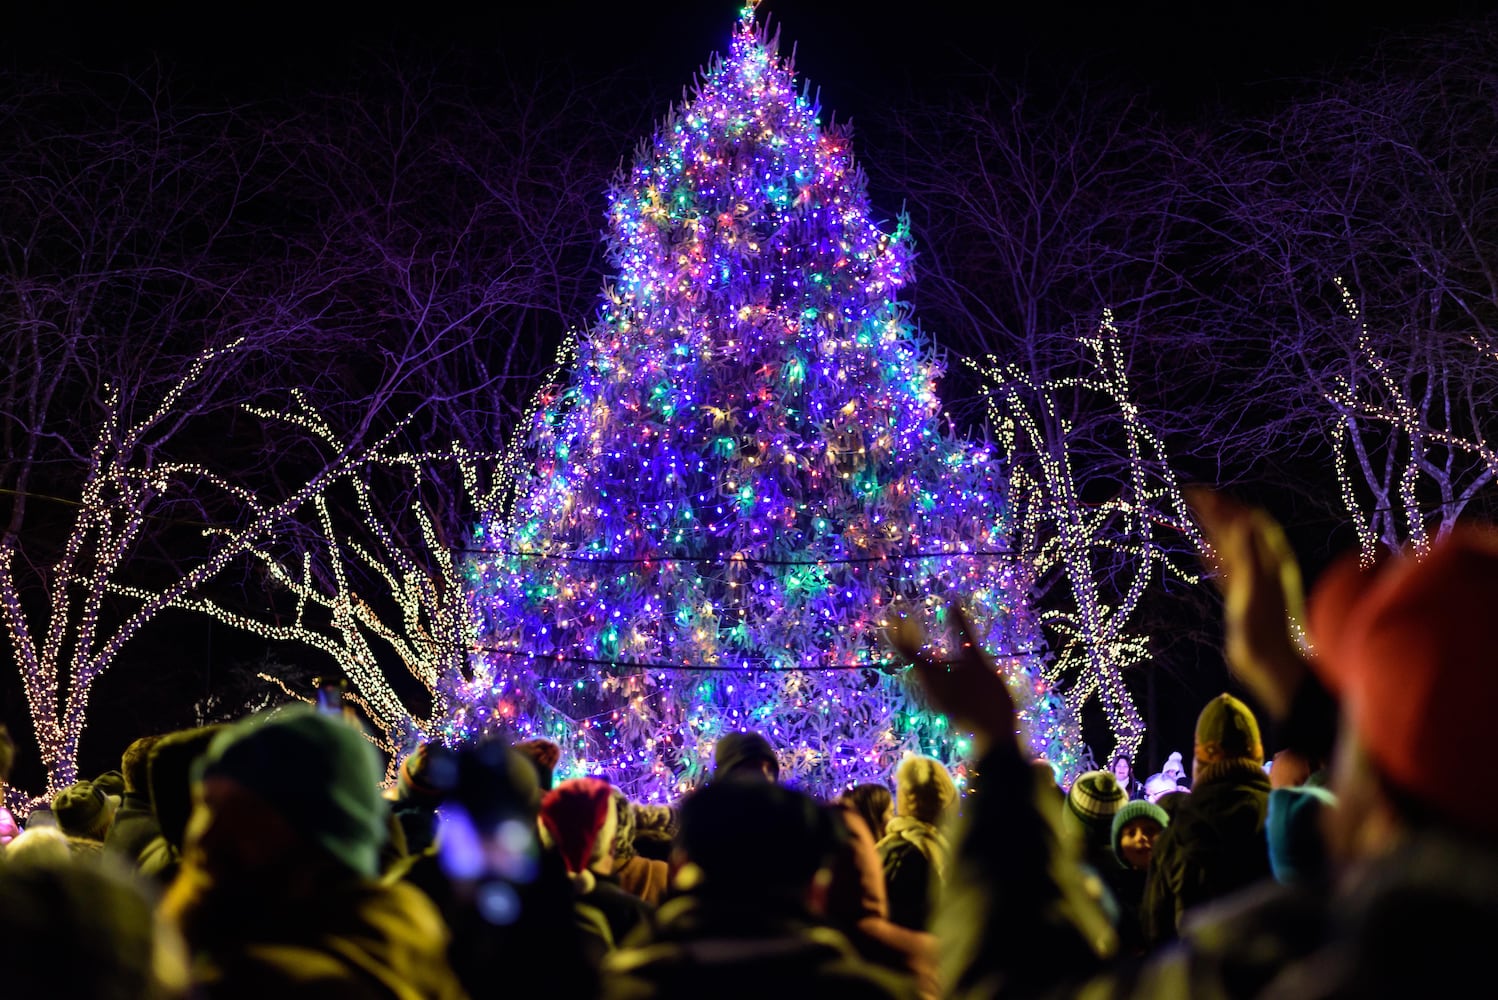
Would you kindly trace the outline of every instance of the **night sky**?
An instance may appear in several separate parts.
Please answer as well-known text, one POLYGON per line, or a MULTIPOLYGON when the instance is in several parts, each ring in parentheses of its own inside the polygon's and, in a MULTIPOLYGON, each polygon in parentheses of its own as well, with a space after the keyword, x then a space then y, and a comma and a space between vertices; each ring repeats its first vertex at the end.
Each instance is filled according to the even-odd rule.
MULTIPOLYGON (((1296 79, 1335 65, 1350 66, 1371 41, 1393 31, 1416 29, 1485 10, 1489 4, 1440 0, 1419 4, 1022 4, 941 2, 907 7, 840 0, 765 0, 762 8, 798 48, 798 69, 822 90, 824 106, 846 118, 878 113, 906 93, 939 93, 978 69, 1014 79, 1032 70, 1118 79, 1152 93, 1160 106, 1185 112, 1217 103, 1246 109, 1273 99, 1296 79)), ((228 93, 253 93, 335 82, 343 67, 367 58, 370 47, 441 52, 458 50, 502 60, 569 60, 581 68, 626 69, 674 94, 711 52, 723 47, 738 4, 719 0, 674 0, 645 4, 558 1, 552 3, 471 5, 451 2, 362 6, 17 4, 0 17, 5 56, 29 65, 135 67, 159 55, 179 76, 228 93)))
MULTIPOLYGON (((839 0, 765 0, 762 8, 780 28, 782 45, 796 44, 798 72, 820 90, 822 107, 841 119, 873 120, 912 97, 938 97, 989 73, 1003 79, 1107 80, 1149 97, 1154 107, 1186 120, 1218 107, 1243 114, 1267 109, 1315 75, 1351 71, 1374 40, 1487 11, 1487 3, 1430 2, 1418 5, 1145 3, 1132 5, 932 3, 900 7, 839 0)), ((0 62, 62 74, 138 70, 160 60, 178 89, 209 103, 335 88, 341 78, 391 52, 494 63, 520 75, 539 65, 569 64, 582 76, 622 73, 621 100, 654 101, 650 117, 659 117, 712 52, 725 49, 738 4, 724 0, 675 0, 646 4, 556 1, 516 8, 499 2, 476 14, 467 3, 430 2, 340 10, 323 6, 13 4, 0 17, 0 62)), ((1167 738, 1189 740, 1189 705, 1181 714, 1187 728, 1167 738)))

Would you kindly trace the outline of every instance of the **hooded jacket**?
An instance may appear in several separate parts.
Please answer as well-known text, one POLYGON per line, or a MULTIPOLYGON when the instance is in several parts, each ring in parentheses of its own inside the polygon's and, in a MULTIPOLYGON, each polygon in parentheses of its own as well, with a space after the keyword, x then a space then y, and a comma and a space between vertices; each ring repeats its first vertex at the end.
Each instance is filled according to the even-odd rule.
POLYGON ((943 880, 951 853, 949 842, 936 826, 910 817, 897 816, 890 821, 886 835, 876 845, 885 875, 890 919, 898 925, 917 930, 927 930, 929 922, 933 893, 943 880))

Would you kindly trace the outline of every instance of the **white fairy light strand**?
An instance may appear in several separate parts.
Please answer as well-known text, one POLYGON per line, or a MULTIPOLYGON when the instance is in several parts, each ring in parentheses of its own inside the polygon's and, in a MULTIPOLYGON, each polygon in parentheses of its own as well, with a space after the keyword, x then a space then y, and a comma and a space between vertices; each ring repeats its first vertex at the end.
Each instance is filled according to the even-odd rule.
MULTIPOLYGON (((1396 549, 1407 541, 1417 555, 1427 552, 1432 539, 1418 491, 1422 473, 1436 483, 1442 494, 1437 535, 1446 533, 1474 494, 1498 478, 1498 452, 1485 441, 1427 423, 1390 361, 1376 350, 1362 311, 1341 276, 1334 279, 1349 318, 1358 324, 1356 352, 1372 376, 1358 381, 1355 374, 1333 376, 1332 389, 1324 395, 1336 414, 1330 428, 1340 497, 1356 532, 1361 563, 1371 565, 1381 545, 1396 549), (1391 489, 1387 469, 1380 475, 1365 435, 1371 424, 1387 427, 1394 437, 1373 446, 1399 450, 1398 469, 1391 489), (1431 451, 1441 448, 1476 459, 1482 467, 1471 472, 1469 480, 1458 487, 1451 465, 1434 459, 1431 451), (1364 509, 1354 469, 1373 498, 1364 509)), ((1498 352, 1474 336, 1465 340, 1481 358, 1498 362, 1498 352)))
POLYGON ((1170 526, 1198 551, 1208 547, 1187 510, 1164 445, 1144 421, 1130 394, 1112 310, 1105 310, 1096 336, 1078 338, 1090 368, 1087 374, 1040 381, 993 356, 968 363, 993 384, 989 394, 990 417, 1009 456, 1013 488, 1021 509, 1019 537, 1022 549, 1032 558, 1035 579, 1041 579, 1059 566, 1065 578, 1071 606, 1043 610, 1040 620, 1060 641, 1046 678, 1065 687, 1073 713, 1097 695, 1121 752, 1133 757, 1142 742, 1145 727, 1123 680, 1123 671, 1149 658, 1148 640, 1126 628, 1153 579, 1154 566, 1192 584, 1198 580, 1153 538, 1156 523, 1170 526), (1122 429, 1129 472, 1120 497, 1091 506, 1081 501, 1071 450, 1074 428, 1055 402, 1059 392, 1078 389, 1095 393, 1108 402, 1122 429), (1124 590, 1113 601, 1104 597, 1105 578, 1115 579, 1095 557, 1099 550, 1126 556, 1132 565, 1124 590))

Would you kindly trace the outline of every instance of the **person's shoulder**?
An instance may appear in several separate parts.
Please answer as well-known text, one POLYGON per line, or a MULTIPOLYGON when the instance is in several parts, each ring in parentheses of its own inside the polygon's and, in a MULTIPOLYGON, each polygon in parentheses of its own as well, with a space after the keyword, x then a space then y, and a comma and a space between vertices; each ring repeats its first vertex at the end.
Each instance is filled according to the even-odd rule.
POLYGON ((906 978, 863 962, 845 936, 833 928, 818 925, 788 934, 759 938, 706 938, 656 942, 621 949, 606 956, 602 964, 606 980, 612 984, 605 994, 610 997, 681 997, 707 995, 729 998, 763 996, 772 984, 784 985, 787 996, 815 996, 820 1000, 910 1000, 917 995, 913 984, 906 978))
POLYGON ((877 849, 881 863, 886 872, 906 866, 918 866, 929 864, 927 852, 922 849, 921 845, 910 839, 902 837, 885 838, 877 849))
POLYGON ((273 996, 279 1000, 313 1000, 326 997, 335 1000, 374 1000, 382 995, 379 986, 355 974, 346 962, 324 948, 294 943, 270 943, 266 944, 247 944, 232 953, 215 955, 213 963, 198 962, 195 966, 191 996, 205 1000, 257 1000, 273 996))

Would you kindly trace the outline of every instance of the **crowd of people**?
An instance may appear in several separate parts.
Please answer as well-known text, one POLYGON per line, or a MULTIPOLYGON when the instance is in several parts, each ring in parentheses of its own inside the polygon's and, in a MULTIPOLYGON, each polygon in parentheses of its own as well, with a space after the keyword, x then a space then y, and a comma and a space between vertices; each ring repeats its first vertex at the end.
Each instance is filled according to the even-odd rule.
MULTIPOLYGON (((450 998, 522 995, 558 997, 1316 997, 1448 995, 1484 979, 1480 944, 1498 930, 1498 800, 1451 763, 1475 758, 1480 708, 1498 702, 1498 666, 1491 661, 1498 599, 1498 533, 1462 525, 1417 559, 1394 553, 1369 568, 1350 560, 1332 567, 1303 602, 1292 554, 1272 519, 1214 493, 1193 494, 1224 601, 1227 658, 1248 700, 1224 692, 1200 710, 1187 773, 1180 753, 1142 782, 1124 755, 1061 786, 1051 765, 1023 753, 1010 693, 955 606, 956 658, 941 659, 913 622, 896 622, 889 634, 933 705, 974 736, 978 750, 964 795, 941 761, 909 755, 884 784, 861 784, 826 802, 782 783, 776 748, 759 732, 730 732, 716 743, 709 780, 671 806, 637 804, 599 777, 556 779, 560 747, 544 740, 418 747, 386 790, 382 760, 351 717, 296 705, 226 724, 142 737, 125 748, 118 770, 66 787, 20 822, 0 808, 0 927, 6 991, 92 998, 271 997, 450 998)), ((0 782, 16 752, 0 728, 0 782)))

